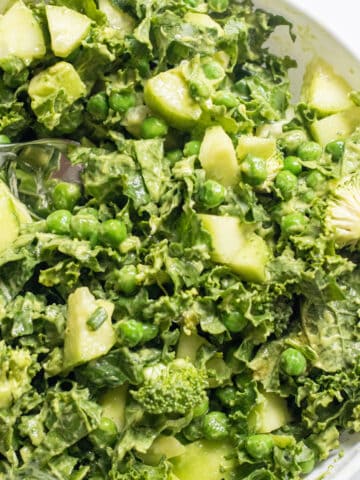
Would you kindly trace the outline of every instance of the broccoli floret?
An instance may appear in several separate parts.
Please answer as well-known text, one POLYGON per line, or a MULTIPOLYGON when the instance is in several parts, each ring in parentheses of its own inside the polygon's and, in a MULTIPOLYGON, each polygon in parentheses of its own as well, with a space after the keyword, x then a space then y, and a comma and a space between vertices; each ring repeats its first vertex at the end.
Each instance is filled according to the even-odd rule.
POLYGON ((150 367, 145 370, 145 380, 143 385, 136 391, 131 392, 135 400, 140 403, 147 412, 151 414, 177 414, 184 415, 188 413, 195 407, 204 401, 206 394, 205 390, 208 385, 206 373, 203 369, 198 369, 188 361, 181 359, 176 359, 166 365, 160 364, 150 367))
POLYGON ((346 246, 355 246, 360 240, 360 174, 346 176, 336 187, 332 197, 329 202, 326 214, 326 224, 327 228, 333 235, 337 245, 341 247, 346 246))

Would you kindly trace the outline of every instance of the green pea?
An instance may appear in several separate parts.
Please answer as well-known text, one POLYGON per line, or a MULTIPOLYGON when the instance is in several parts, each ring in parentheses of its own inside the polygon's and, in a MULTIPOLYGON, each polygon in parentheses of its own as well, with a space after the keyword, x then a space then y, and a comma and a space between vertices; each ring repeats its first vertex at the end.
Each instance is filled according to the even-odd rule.
POLYGON ((269 457, 273 449, 274 445, 273 439, 271 435, 265 434, 256 434, 248 437, 245 444, 245 448, 249 455, 255 459, 260 460, 269 457))
POLYGON ((201 142, 197 140, 193 140, 188 142, 184 145, 183 153, 185 157, 193 156, 194 155, 198 155, 200 151, 201 143, 201 142))
POLYGON ((137 345, 142 341, 143 337, 143 325, 141 322, 131 319, 122 321, 117 324, 116 329, 118 335, 123 344, 130 347, 133 347, 137 345))
POLYGON ((142 123, 140 129, 140 133, 141 137, 145 139, 150 139, 164 136, 168 133, 168 128, 166 124, 162 119, 155 117, 146 117, 142 123))
POLYGON ((265 181, 268 174, 266 166, 266 162, 262 158, 255 156, 249 153, 244 159, 241 164, 242 176, 245 182, 253 186, 259 185, 265 181))
POLYGON ((129 92, 120 93, 114 92, 110 94, 109 100, 109 104, 112 109, 117 112, 125 112, 130 108, 135 106, 136 104, 136 98, 134 94, 129 92))
POLYGON ((195 406, 193 410, 193 416, 195 417, 199 417, 207 413, 207 412, 209 408, 209 400, 207 396, 207 395, 203 397, 205 398, 200 398, 199 401, 198 405, 195 406))
POLYGON ((220 388, 216 390, 216 395, 217 397, 224 406, 228 408, 234 407, 238 402, 237 391, 234 386, 225 386, 227 387, 220 388))
POLYGON ((331 154, 333 160, 338 161, 341 159, 344 153, 345 147, 345 143, 340 140, 336 140, 338 141, 333 141, 327 144, 325 148, 325 151, 330 154, 331 154))
POLYGON ((179 149, 173 149, 175 150, 171 150, 166 153, 166 158, 172 163, 170 164, 174 164, 179 161, 183 158, 183 154, 181 150, 179 149))
POLYGON ((213 99, 213 103, 216 105, 224 106, 227 108, 232 108, 236 107, 239 103, 238 98, 233 93, 226 91, 220 91, 215 94, 215 95, 213 99))
POLYGON ((143 323, 142 325, 143 329, 142 342, 145 343, 152 340, 157 337, 157 336, 159 332, 159 328, 157 325, 148 323, 143 323))
POLYGON ((317 143, 312 141, 309 141, 301 143, 297 149, 297 156, 301 159, 305 161, 318 161, 320 158, 322 154, 322 147, 317 143))
POLYGON ((226 314, 222 319, 222 321, 225 326, 229 331, 233 333, 237 333, 243 330, 247 323, 247 321, 242 312, 234 311, 226 314))
POLYGON ((0 144, 10 144, 11 142, 10 138, 8 136, 4 134, 0 134, 0 144))
POLYGON ((100 92, 90 97, 87 104, 86 109, 95 119, 100 120, 105 120, 108 114, 109 108, 107 96, 104 92, 100 92))
POLYGON ((298 157, 291 155, 292 156, 287 156, 284 160, 284 169, 289 171, 293 174, 295 175, 299 175, 301 173, 302 169, 302 165, 301 161, 298 157))
POLYGON ((225 188, 217 182, 213 180, 207 180, 201 187, 199 193, 199 199, 202 204, 207 208, 214 208, 220 205, 224 201, 226 192, 225 188))
POLYGON ((99 425, 97 429, 90 433, 89 437, 94 446, 102 449, 108 446, 112 446, 116 441, 118 434, 118 430, 116 425, 112 419, 106 417, 102 417, 99 425))
POLYGON ((91 331, 95 331, 99 329, 103 323, 107 320, 108 316, 106 309, 103 307, 99 306, 89 317, 86 322, 86 324, 91 331))
POLYGON ((220 64, 218 62, 214 61, 210 61, 202 65, 204 73, 207 78, 211 80, 215 80, 220 78, 224 75, 224 71, 220 64))
POLYGON ((71 211, 77 203, 81 197, 81 190, 79 185, 74 183, 64 182, 59 182, 55 187, 52 193, 52 197, 54 205, 56 209, 63 209, 71 211))
POLYGON ((118 285, 119 289, 125 293, 125 294, 130 295, 136 290, 137 284, 137 268, 133 265, 126 265, 120 269, 118 277, 118 285))
POLYGON ((307 367, 307 363, 306 359, 302 353, 298 350, 294 348, 288 348, 282 352, 280 359, 280 365, 283 371, 288 375, 293 376, 297 376, 301 375, 305 372, 307 367))
POLYGON ((73 236, 78 238, 84 240, 96 239, 98 233, 99 225, 97 218, 91 215, 85 215, 81 212, 72 217, 71 222, 71 232, 73 236))
POLYGON ((70 225, 72 216, 70 211, 61 209, 63 210, 57 210, 49 214, 46 220, 46 225, 47 231, 55 234, 64 235, 70 233, 70 225))
POLYGON ((106 245, 110 246, 114 248, 118 248, 120 244, 124 241, 127 236, 127 230, 125 224, 120 220, 115 219, 107 220, 99 225, 99 238, 102 243, 106 245))
POLYGON ((281 228, 284 233, 288 234, 296 234, 301 233, 304 229, 307 223, 307 217, 299 212, 294 212, 283 217, 281 223, 281 228))
POLYGON ((182 432, 185 437, 189 442, 193 442, 202 438, 203 438, 203 420, 201 417, 197 417, 192 420, 190 424, 185 427, 182 432))
POLYGON ((250 89, 245 79, 243 79, 236 82, 234 86, 236 91, 239 93, 242 98, 246 99, 249 97, 250 93, 250 89))
POLYGON ((95 208, 89 207, 81 207, 76 213, 77 215, 86 216, 91 216, 96 218, 97 220, 99 216, 99 212, 95 208))
POLYGON ((208 4, 209 4, 210 9, 214 11, 214 12, 221 13, 225 11, 228 7, 229 5, 229 1, 227 0, 209 0, 208 4))
POLYGON ((307 186, 315 190, 319 189, 320 186, 320 188, 324 185, 325 179, 325 178, 323 174, 317 170, 313 170, 313 171, 309 173, 306 179, 306 182, 307 186))
POLYGON ((301 197, 304 202, 308 203, 312 203, 313 201, 317 196, 316 192, 312 189, 308 189, 303 193, 301 197))
POLYGON ((289 154, 294 154, 302 143, 307 142, 307 136, 304 130, 291 130, 284 132, 280 140, 280 144, 283 149, 289 154))
POLYGON ((289 199, 295 192, 297 187, 297 177, 291 172, 287 170, 282 170, 277 176, 275 180, 275 185, 279 190, 282 196, 285 200, 289 199))
POLYGON ((206 439, 213 440, 217 440, 226 438, 229 434, 229 427, 230 429, 229 421, 225 413, 218 411, 213 411, 204 416, 203 422, 203 432, 206 439))

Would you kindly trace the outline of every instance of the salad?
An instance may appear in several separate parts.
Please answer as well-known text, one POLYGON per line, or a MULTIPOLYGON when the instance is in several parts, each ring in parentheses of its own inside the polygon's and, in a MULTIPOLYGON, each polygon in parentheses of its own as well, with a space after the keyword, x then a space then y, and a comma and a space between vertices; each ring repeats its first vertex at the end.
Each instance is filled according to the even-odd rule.
POLYGON ((300 101, 291 100, 287 72, 297 64, 289 57, 276 57, 263 45, 277 26, 292 27, 286 19, 255 8, 250 1, 214 0, 57 0, 49 1, 1 1, 0 36, 0 479, 53 480, 289 480, 302 478, 338 447, 342 431, 360 431, 360 265, 360 94, 324 61, 316 58, 306 69, 300 101), (13 151, 7 144, 48 138, 70 139, 67 150, 33 144, 13 151))

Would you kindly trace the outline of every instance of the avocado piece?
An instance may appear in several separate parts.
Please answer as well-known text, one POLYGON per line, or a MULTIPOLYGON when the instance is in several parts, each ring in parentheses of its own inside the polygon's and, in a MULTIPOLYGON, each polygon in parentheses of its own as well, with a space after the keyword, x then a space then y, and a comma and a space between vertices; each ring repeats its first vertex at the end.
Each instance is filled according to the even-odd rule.
POLYGON ((236 152, 238 159, 241 161, 249 154, 262 158, 265 160, 276 154, 276 142, 275 138, 265 138, 249 135, 243 135, 239 137, 236 152))
POLYGON ((187 84, 181 73, 177 69, 173 69, 161 73, 150 79, 146 82, 144 90, 144 96, 145 102, 154 113, 164 118, 170 126, 182 130, 187 130, 193 128, 200 118, 202 111, 199 105, 194 101, 190 95, 187 84))
POLYGON ((235 461, 229 457, 234 456, 234 451, 231 445, 225 441, 198 440, 185 446, 185 453, 170 460, 173 465, 173 472, 179 480, 229 480, 233 478, 235 467, 235 461))
POLYGON ((150 448, 145 454, 141 455, 142 460, 147 464, 152 465, 156 465, 160 463, 161 458, 171 459, 172 458, 177 457, 185 453, 186 449, 183 444, 178 441, 175 437, 166 435, 159 435, 154 441, 150 448))
POLYGON ((99 8, 105 15, 110 26, 111 27, 120 31, 124 36, 128 34, 132 33, 135 27, 135 20, 127 13, 118 7, 114 5, 108 0, 98 0, 99 8))
POLYGON ((221 126, 214 126, 206 129, 204 137, 200 147, 199 158, 201 164, 208 178, 216 181, 227 187, 229 186, 233 186, 238 182, 239 166, 236 157, 235 149, 230 138, 221 126))
POLYGON ((194 12, 187 12, 184 17, 185 22, 186 22, 201 28, 201 27, 216 30, 219 36, 223 36, 224 32, 221 26, 207 14, 194 12))
POLYGON ((32 12, 22 1, 17 1, 0 19, 0 60, 14 56, 23 60, 25 64, 30 64, 33 59, 42 58, 46 52, 46 48, 43 34, 40 26, 32 12))
POLYGON ((106 354, 114 344, 116 340, 115 332, 112 325, 111 318, 114 309, 114 305, 110 302, 105 300, 96 300, 87 287, 80 287, 69 295, 67 307, 67 323, 65 332, 64 347, 64 368, 69 369, 98 357, 106 354), (91 315, 98 307, 103 307, 107 313, 107 318, 97 330, 92 330, 87 326, 87 321, 91 315))
POLYGON ((323 118, 312 123, 310 127, 311 133, 315 140, 322 145, 325 145, 331 141, 344 138, 350 135, 360 124, 360 107, 353 107, 349 109, 323 118))
POLYGON ((345 110, 354 106, 349 96, 352 89, 345 79, 334 72, 333 68, 322 59, 316 58, 308 65, 304 76, 302 91, 302 100, 312 108, 316 110, 321 116, 325 116, 345 110))
POLYGON ((280 428, 291 421, 291 416, 287 406, 286 400, 275 393, 266 393, 266 392, 260 395, 260 402, 253 407, 249 414, 248 419, 249 429, 258 433, 269 433, 280 428))
POLYGON ((237 217, 199 214, 203 227, 210 234, 212 242, 212 257, 213 261, 229 266, 235 272, 245 281, 260 283, 265 282, 267 277, 266 266, 269 259, 269 250, 265 241, 258 235, 254 231, 254 225, 241 224, 237 217))
POLYGON ((87 16, 69 8, 61 6, 46 5, 46 13, 51 40, 51 47, 55 55, 59 57, 66 57, 76 49, 87 35, 90 29, 91 21, 87 16))
POLYGON ((109 418, 114 422, 117 427, 119 432, 121 432, 124 426, 125 422, 125 410, 127 394, 127 385, 122 385, 112 389, 107 390, 100 398, 99 402, 102 408, 103 414, 104 417, 109 418))

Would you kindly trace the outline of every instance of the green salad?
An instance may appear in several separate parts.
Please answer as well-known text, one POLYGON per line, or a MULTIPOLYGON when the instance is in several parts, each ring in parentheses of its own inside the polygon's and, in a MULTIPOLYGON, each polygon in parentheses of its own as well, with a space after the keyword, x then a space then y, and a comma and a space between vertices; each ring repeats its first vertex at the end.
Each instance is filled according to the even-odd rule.
POLYGON ((0 1, 0 288, 0 480, 287 480, 303 478, 338 447, 342 431, 360 432, 360 94, 324 61, 316 58, 306 69, 300 101, 290 99, 288 70, 297 66, 291 58, 275 56, 264 44, 278 25, 293 31, 287 19, 255 8, 250 1, 212 0, 89 0, 0 1), (65 157, 53 144, 25 146, 13 152, 6 144, 45 138, 70 139, 65 157))

